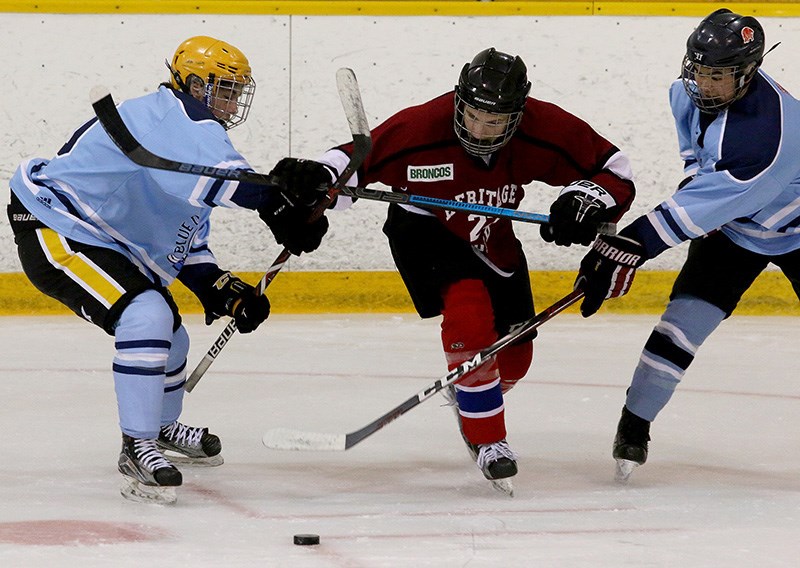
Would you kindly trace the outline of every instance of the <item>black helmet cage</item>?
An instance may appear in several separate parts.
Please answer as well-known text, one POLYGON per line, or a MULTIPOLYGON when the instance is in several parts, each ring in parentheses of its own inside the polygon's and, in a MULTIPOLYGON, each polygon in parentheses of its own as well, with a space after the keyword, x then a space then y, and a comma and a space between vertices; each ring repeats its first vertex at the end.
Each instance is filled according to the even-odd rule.
POLYGON ((458 84, 455 88, 455 104, 454 127, 456 134, 464 148, 469 154, 479 156, 491 154, 507 143, 519 125, 527 96, 531 86, 527 78, 527 70, 523 61, 518 57, 499 52, 492 47, 479 53, 471 62, 463 65, 458 84), (488 113, 489 122, 496 123, 505 120, 505 127, 501 133, 490 138, 476 138, 466 126, 464 115, 467 106, 488 113))
POLYGON ((765 39, 763 28, 755 18, 734 13, 726 9, 720 9, 707 16, 690 35, 687 41, 687 50, 682 63, 681 79, 685 90, 697 108, 705 112, 719 112, 743 96, 761 64, 764 55, 765 39), (727 76, 733 76, 733 92, 723 96, 719 94, 704 94, 698 86, 697 77, 719 80, 727 76))

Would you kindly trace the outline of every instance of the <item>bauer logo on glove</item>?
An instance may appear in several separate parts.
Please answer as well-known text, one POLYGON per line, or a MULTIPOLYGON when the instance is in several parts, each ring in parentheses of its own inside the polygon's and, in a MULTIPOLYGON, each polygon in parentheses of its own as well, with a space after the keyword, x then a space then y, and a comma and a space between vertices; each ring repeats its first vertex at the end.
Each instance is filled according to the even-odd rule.
POLYGON ((541 226, 540 232, 543 239, 547 242, 552 242, 560 246, 569 246, 573 244, 588 246, 596 238, 598 231, 598 225, 605 220, 613 218, 613 212, 616 208, 616 204, 613 198, 604 188, 589 180, 579 180, 565 187, 551 206, 549 223, 541 226))

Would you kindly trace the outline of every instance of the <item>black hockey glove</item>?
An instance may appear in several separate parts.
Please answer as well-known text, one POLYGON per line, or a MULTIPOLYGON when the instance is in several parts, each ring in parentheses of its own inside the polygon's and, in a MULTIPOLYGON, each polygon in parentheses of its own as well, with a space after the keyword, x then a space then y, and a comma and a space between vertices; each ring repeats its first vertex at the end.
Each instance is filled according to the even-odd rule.
POLYGON ((581 261, 579 273, 574 287, 584 290, 585 296, 580 308, 583 317, 588 317, 597 312, 606 299, 618 297, 627 293, 633 282, 636 269, 646 261, 644 246, 633 240, 619 235, 614 236, 600 235, 590 250, 581 261))
POLYGON ((310 208, 299 206, 291 206, 281 195, 281 199, 275 200, 276 202, 260 207, 258 211, 260 218, 267 224, 274 236, 277 243, 282 245, 293 254, 298 256, 304 252, 308 253, 317 249, 329 226, 328 220, 324 215, 315 221, 309 223, 308 218, 311 212, 310 208))
POLYGON ((280 178, 284 185, 284 191, 293 203, 309 207, 313 207, 326 195, 336 176, 329 166, 310 160, 286 157, 280 160, 269 174, 280 178))
POLYGON ((614 199, 604 188, 588 180, 579 180, 565 187, 551 206, 549 223, 541 226, 540 231, 542 238, 548 242, 553 242, 560 246, 569 246, 573 244, 590 245, 597 235, 598 224, 608 219, 607 209, 616 206, 614 199))
POLYGON ((205 322, 208 326, 215 320, 223 316, 230 316, 234 318, 238 330, 242 333, 248 333, 254 331, 270 314, 270 304, 266 296, 257 294, 255 288, 228 272, 224 272, 199 298, 205 310, 205 322))

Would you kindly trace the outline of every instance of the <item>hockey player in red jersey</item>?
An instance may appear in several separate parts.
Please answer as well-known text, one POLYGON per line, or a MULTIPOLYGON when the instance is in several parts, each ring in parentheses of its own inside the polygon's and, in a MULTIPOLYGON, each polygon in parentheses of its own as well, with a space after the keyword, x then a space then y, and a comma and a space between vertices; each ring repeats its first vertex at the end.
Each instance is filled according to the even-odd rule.
MULTIPOLYGON (((481 52, 463 67, 455 89, 421 105, 402 110, 372 130, 373 150, 350 184, 383 183, 398 192, 517 209, 525 193, 524 185, 537 181, 562 188, 550 209, 551 224, 541 226, 542 238, 557 245, 590 244, 596 236, 598 222, 617 221, 629 207, 635 193, 629 162, 619 149, 592 129, 587 123, 553 104, 528 97, 530 87, 524 62, 519 58, 490 48, 481 52)), ((535 314, 526 258, 509 220, 442 210, 426 210, 405 204, 391 204, 384 228, 393 258, 421 318, 442 317, 441 340, 450 370, 535 314)), ((495 361, 467 376, 453 391, 462 434, 485 477, 507 489, 517 470, 516 457, 506 442, 503 394, 527 373, 532 360, 532 341, 528 339, 501 352, 495 361)), ((349 144, 326 152, 322 161, 340 170, 346 162, 349 144)))

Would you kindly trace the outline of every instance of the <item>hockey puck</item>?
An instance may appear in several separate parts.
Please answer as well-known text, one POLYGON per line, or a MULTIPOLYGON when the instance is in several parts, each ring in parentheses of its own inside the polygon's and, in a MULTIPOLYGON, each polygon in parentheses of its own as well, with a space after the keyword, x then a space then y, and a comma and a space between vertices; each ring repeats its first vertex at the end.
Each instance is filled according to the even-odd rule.
POLYGON ((320 543, 320 539, 319 535, 313 534, 298 534, 293 536, 293 541, 295 545, 317 545, 320 543))

